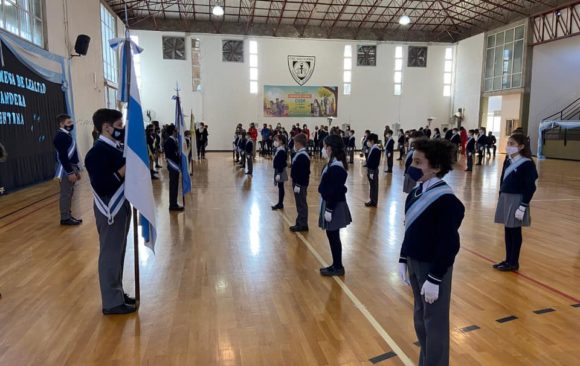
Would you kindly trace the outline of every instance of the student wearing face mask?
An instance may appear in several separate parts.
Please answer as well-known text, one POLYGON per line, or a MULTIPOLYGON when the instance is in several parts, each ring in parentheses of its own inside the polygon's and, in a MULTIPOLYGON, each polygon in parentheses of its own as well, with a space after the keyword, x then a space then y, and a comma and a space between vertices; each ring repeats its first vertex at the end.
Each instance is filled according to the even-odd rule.
POLYGON ((392 173, 393 164, 394 144, 394 138, 393 140, 392 135, 393 131, 389 130, 386 135, 385 149, 386 165, 386 169, 383 170, 387 173, 392 173))
POLYGON ((399 259, 399 277, 406 284, 412 287, 414 302, 414 324, 420 347, 419 365, 449 365, 449 316, 453 265, 460 246, 459 228, 463 220, 465 207, 442 178, 452 169, 453 157, 456 153, 454 145, 444 140, 431 140, 419 139, 414 142, 413 162, 409 169, 409 174, 420 184, 410 192, 405 203, 405 232, 399 259))
POLYGON ((284 187, 284 182, 288 181, 287 166, 286 138, 280 134, 275 136, 274 141, 274 146, 276 150, 273 160, 274 174, 274 185, 278 187, 278 203, 270 208, 273 210, 283 209, 284 207, 283 203, 285 194, 284 187))
POLYGON ((330 247, 333 261, 331 266, 319 269, 322 276, 341 276, 345 274, 345 270, 342 261, 342 245, 340 237, 340 229, 349 225, 352 221, 351 214, 346 199, 347 188, 345 184, 348 176, 347 170, 348 168, 343 140, 338 135, 328 135, 323 142, 323 155, 328 162, 323 169, 318 189, 321 196, 321 203, 319 219, 319 225, 326 233, 330 247))
POLYGON ((475 140, 474 135, 476 130, 469 130, 468 135, 468 139, 466 143, 467 168, 464 170, 467 172, 471 172, 473 168, 473 157, 475 153, 475 140))
POLYGON ((505 260, 492 266, 496 269, 502 271, 517 271, 519 267, 519 259, 522 242, 522 226, 530 226, 531 222, 530 209, 530 202, 536 189, 536 182, 538 175, 536 168, 531 156, 530 148, 525 135, 518 133, 509 136, 506 151, 507 157, 504 163, 501 177, 500 194, 495 216, 495 222, 505 225, 505 243, 506 253, 505 260))
POLYGON ((380 163, 381 156, 381 152, 379 147, 377 143, 378 141, 378 136, 373 133, 368 135, 366 142, 368 150, 367 165, 367 177, 369 181, 370 187, 370 200, 364 204, 367 207, 377 207, 378 203, 378 182, 379 178, 378 170, 380 163))
POLYGON ((425 137, 421 132, 412 130, 409 134, 409 139, 408 144, 409 148, 406 155, 404 175, 403 190, 404 193, 409 193, 415 186, 417 182, 412 177, 409 173, 409 168, 411 165, 413 160, 414 146, 414 142, 419 139, 424 139, 425 137))
POLYGON ((399 156, 398 161, 402 161, 405 154, 405 143, 406 137, 404 132, 403 129, 400 129, 398 135, 397 146, 398 144, 399 156))
POLYGON ((363 163, 363 167, 366 167, 368 158, 369 148, 367 144, 367 140, 369 135, 371 134, 370 130, 365 130, 364 134, 362 138, 361 145, 362 153, 364 154, 365 162, 363 163))
POLYGON ((347 147, 349 159, 349 164, 353 164, 354 158, 354 154, 356 147, 356 145, 355 130, 350 130, 349 133, 348 143, 347 147))
POLYGON ((169 211, 184 211, 183 207, 178 205, 177 200, 179 185, 179 179, 181 170, 180 167, 180 158, 179 147, 177 137, 177 132, 174 125, 172 124, 167 126, 166 130, 168 137, 165 142, 164 147, 166 161, 169 174, 169 211))
POLYGON ((79 157, 75 140, 71 134, 74 128, 74 123, 69 115, 63 114, 56 117, 59 128, 54 138, 53 142, 56 152, 57 167, 55 176, 60 182, 60 225, 78 225, 82 223, 82 219, 77 219, 72 216, 71 209, 74 186, 77 181, 81 179, 79 157))
POLYGON ((297 209, 297 216, 295 225, 290 227, 291 232, 300 232, 309 230, 308 223, 308 216, 307 193, 309 183, 310 169, 310 157, 306 148, 308 141, 306 135, 299 133, 294 138, 294 144, 296 153, 292 159, 291 170, 292 185, 297 209))
POLYGON ((100 288, 102 300, 102 310, 104 314, 124 314, 136 312, 135 299, 130 297, 124 292, 122 283, 124 259, 131 216, 131 207, 124 195, 125 161, 123 154, 124 129, 121 111, 109 109, 98 109, 93 116, 93 123, 100 135, 93 147, 89 150, 85 159, 85 164, 90 180, 94 195, 94 211, 100 246, 100 251, 98 263, 100 288))

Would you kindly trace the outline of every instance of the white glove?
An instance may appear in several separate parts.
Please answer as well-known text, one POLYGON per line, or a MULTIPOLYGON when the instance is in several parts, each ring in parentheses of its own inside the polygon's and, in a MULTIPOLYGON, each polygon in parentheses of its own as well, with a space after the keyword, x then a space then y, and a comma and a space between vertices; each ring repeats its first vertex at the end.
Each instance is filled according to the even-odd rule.
POLYGON ((398 272, 400 280, 407 285, 410 285, 410 282, 408 273, 407 264, 405 263, 399 263, 398 266, 398 272))
POLYGON ((388 153, 387 156, 389 158, 391 158, 392 154, 390 153, 388 153))
POLYGON ((422 287, 421 291, 421 295, 424 295, 425 301, 430 304, 432 304, 438 299, 439 293, 439 285, 434 284, 428 281, 425 281, 422 287))
POLYGON ((520 221, 524 221, 523 220, 525 214, 526 208, 527 207, 520 205, 516 211, 515 214, 515 218, 520 221))
POLYGON ((324 217, 325 221, 330 222, 332 219, 332 212, 327 210, 326 210, 324 214, 324 217))
POLYGON ((301 190, 300 186, 296 185, 294 187, 294 193, 299 194, 301 190))
POLYGON ((278 173, 275 177, 275 181, 278 182, 280 182, 281 177, 280 176, 278 173))
POLYGON ((370 179, 373 180, 374 178, 374 174, 369 174, 370 179))
POLYGON ((471 157, 472 155, 471 151, 470 153, 469 151, 468 156, 471 157))

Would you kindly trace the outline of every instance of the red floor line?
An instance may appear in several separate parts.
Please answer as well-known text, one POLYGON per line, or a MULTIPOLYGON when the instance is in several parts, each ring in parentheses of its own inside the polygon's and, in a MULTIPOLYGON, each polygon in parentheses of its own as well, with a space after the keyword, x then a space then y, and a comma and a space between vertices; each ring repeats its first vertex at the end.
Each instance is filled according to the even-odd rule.
MULTIPOLYGON (((512 272, 512 273, 520 276, 532 282, 537 285, 557 294, 564 297, 569 300, 572 300, 576 304, 580 303, 580 300, 559 290, 552 287, 541 282, 518 271, 519 272, 512 272)), ((468 248, 462 247, 461 250, 464 250, 491 263, 497 262, 479 253, 468 248)))
POLYGON ((0 220, 12 215, 16 213, 34 205, 52 197, 59 194, 59 192, 53 194, 39 200, 29 204, 14 211, 10 213, 4 215, 0 217, 0 220))
MULTIPOLYGON (((28 215, 23 215, 10 222, 5 224, 2 226, 0 226, 0 229, 4 228, 26 217, 28 217, 28 215)), ((37 208, 37 210, 39 210, 52 204, 57 202, 60 199, 56 199, 56 200, 49 202, 46 204, 37 208)))

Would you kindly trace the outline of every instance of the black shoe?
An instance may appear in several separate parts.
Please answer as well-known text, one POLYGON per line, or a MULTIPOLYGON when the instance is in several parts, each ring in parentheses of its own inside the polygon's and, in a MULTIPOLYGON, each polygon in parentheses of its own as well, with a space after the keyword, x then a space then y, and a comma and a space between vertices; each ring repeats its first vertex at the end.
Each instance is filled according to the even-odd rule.
POLYGON ((176 211, 181 212, 179 211, 184 211, 184 207, 182 206, 172 206, 174 207, 169 207, 169 211, 176 211))
POLYGON ((82 219, 78 219, 74 217, 71 216, 71 219, 78 222, 80 225, 83 221, 82 219))
POLYGON ((76 220, 71 217, 71 218, 65 220, 61 220, 60 223, 62 225, 67 226, 71 226, 80 225, 81 223, 81 222, 76 220))
POLYGON ((283 207, 283 204, 277 204, 271 207, 273 211, 274 210, 283 209, 284 205, 283 207))
POLYGON ((504 261, 500 262, 495 264, 494 263, 492 267, 496 269, 500 266, 507 264, 507 261, 504 261))
POLYGON ((370 202, 366 202, 365 205, 367 207, 377 207, 377 204, 375 203, 373 203, 369 201, 370 202))
POLYGON ((162 166, 158 164, 154 167, 157 169, 162 168, 162 166))
POLYGON ((309 231, 309 230, 308 226, 302 226, 294 225, 296 226, 292 226, 288 229, 293 232, 305 232, 309 231))
POLYGON ((125 303, 118 306, 108 309, 104 309, 102 310, 103 314, 107 315, 122 314, 127 314, 135 312, 138 309, 134 306, 125 303))
POLYGON ((125 293, 124 294, 124 298, 125 304, 130 305, 136 305, 136 299, 131 297, 125 293))
POLYGON ((345 273, 345 269, 343 268, 335 268, 332 266, 329 267, 320 269, 320 274, 323 276, 343 276, 345 273))
POLYGON ((248 172, 244 174, 247 175, 252 176, 252 173, 251 172, 248 172))
POLYGON ((503 272, 516 271, 520 268, 519 267, 518 265, 512 265, 508 263, 504 263, 504 264, 498 266, 496 269, 503 272))
POLYGON ((151 175, 151 179, 154 180, 159 180, 159 177, 155 175, 151 175))
POLYGON ((399 158, 395 160, 400 161, 403 160, 401 159, 403 158, 399 158))
POLYGON ((472 172, 472 169, 465 169, 466 172, 472 172))
POLYGON ((391 170, 387 170, 386 173, 393 173, 393 171, 391 170))

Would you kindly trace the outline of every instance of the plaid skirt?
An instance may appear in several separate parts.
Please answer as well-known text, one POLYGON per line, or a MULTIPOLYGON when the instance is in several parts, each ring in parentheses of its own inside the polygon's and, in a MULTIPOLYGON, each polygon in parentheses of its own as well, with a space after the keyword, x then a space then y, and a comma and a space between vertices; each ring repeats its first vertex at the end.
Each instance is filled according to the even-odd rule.
POLYGON ((504 224, 506 228, 513 228, 531 225, 530 207, 527 207, 522 221, 515 219, 515 213, 522 201, 522 194, 500 193, 498 204, 496 210, 494 223, 504 224))
POLYGON ((321 204, 319 218, 319 227, 323 229, 323 230, 334 231, 338 230, 347 226, 352 222, 352 217, 348 205, 346 201, 338 202, 332 212, 332 219, 329 223, 324 219, 324 214, 326 210, 326 202, 322 199, 321 204))

